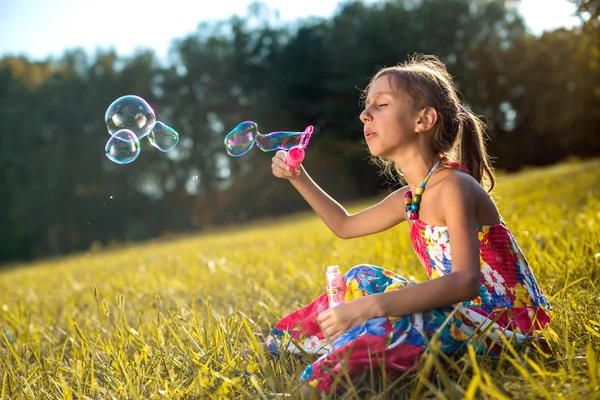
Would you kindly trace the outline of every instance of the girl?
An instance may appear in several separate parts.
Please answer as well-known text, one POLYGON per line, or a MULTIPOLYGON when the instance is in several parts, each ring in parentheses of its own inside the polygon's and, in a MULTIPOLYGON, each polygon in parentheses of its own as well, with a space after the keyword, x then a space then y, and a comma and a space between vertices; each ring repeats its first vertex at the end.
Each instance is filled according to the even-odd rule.
POLYGON ((301 166, 293 172, 285 163, 286 152, 279 152, 273 157, 272 170, 276 177, 288 179, 332 231, 343 240, 381 232, 405 221, 410 224, 410 237, 415 251, 431 279, 417 285, 392 272, 372 265, 357 265, 345 275, 345 304, 328 310, 326 293, 305 307, 283 318, 272 331, 265 344, 270 352, 286 351, 300 354, 298 347, 321 357, 305 369, 300 380, 306 384, 300 389, 306 394, 316 389, 327 392, 340 390, 332 385, 339 371, 352 378, 383 362, 388 373, 406 372, 417 363, 434 333, 438 333, 442 351, 448 354, 461 354, 471 342, 476 350, 496 354, 502 343, 498 332, 517 342, 533 341, 543 345, 556 336, 549 327, 550 317, 546 312, 550 307, 514 237, 503 222, 489 193, 495 182, 483 141, 484 124, 476 116, 462 107, 453 86, 452 78, 441 61, 432 56, 417 56, 401 65, 382 69, 373 77, 366 90, 366 102, 360 118, 364 125, 364 136, 371 154, 379 159, 385 171, 401 173, 407 184, 374 206, 352 215, 316 185, 301 166))

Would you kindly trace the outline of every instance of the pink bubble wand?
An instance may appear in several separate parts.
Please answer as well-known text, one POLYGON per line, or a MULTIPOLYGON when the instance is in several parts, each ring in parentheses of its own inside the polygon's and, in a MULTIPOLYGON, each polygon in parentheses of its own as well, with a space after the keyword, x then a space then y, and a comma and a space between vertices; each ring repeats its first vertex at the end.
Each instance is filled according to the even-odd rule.
POLYGON ((308 125, 305 129, 298 145, 291 148, 288 152, 285 160, 286 164, 295 170, 303 162, 305 155, 305 149, 309 142, 312 135, 314 129, 312 125, 308 125))
POLYGON ((258 130, 258 125, 252 121, 244 121, 236 126, 232 131, 227 134, 224 140, 224 144, 228 154, 234 157, 240 157, 248 153, 255 144, 264 152, 283 150, 287 151, 285 163, 295 170, 302 162, 305 156, 305 150, 312 136, 314 129, 312 125, 307 126, 303 132, 296 132, 278 131, 267 134, 261 134, 258 130))

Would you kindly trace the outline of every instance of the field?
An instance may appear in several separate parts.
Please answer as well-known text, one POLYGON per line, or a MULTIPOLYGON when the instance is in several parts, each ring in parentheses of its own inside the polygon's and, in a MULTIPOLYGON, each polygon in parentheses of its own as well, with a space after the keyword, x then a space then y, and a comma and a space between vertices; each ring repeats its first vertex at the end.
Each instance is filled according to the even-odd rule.
MULTIPOLYGON (((427 277, 411 247, 406 224, 380 234, 346 241, 338 239, 312 214, 300 214, 279 220, 169 241, 154 241, 118 250, 82 254, 0 270, 0 348, 0 399, 24 399, 295 398, 298 379, 307 362, 285 355, 277 362, 264 357, 258 346, 278 319, 310 301, 323 291, 325 266, 338 263, 343 273, 358 263, 378 264, 419 282, 427 277), (238 352, 253 347, 257 355, 244 360, 238 352)), ((547 357, 534 351, 519 353, 510 348, 497 360, 468 354, 442 368, 435 353, 423 358, 419 372, 390 382, 374 376, 346 392, 344 398, 428 398, 447 399, 494 398, 585 399, 600 397, 600 160, 573 162, 501 176, 495 193, 503 216, 529 260, 539 283, 552 302, 552 326, 561 339, 553 354, 547 357)), ((349 210, 356 211, 361 205, 353 205, 349 210)))

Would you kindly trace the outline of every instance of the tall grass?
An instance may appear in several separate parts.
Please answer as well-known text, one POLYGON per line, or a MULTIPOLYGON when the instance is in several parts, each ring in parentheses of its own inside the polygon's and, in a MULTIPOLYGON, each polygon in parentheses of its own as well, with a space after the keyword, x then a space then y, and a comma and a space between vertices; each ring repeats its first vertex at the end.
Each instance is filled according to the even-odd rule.
MULTIPOLYGON (((325 265, 338 264, 343 272, 360 263, 370 263, 394 270, 415 281, 428 278, 411 248, 406 225, 374 236, 344 241, 338 239, 312 214, 303 214, 267 224, 171 241, 154 241, 120 250, 48 260, 0 272, 0 399, 30 399, 267 398, 296 397, 299 374, 313 358, 301 359, 285 355, 278 361, 265 358, 259 344, 280 318, 312 300, 323 290, 325 265), (246 348, 254 348, 257 356, 243 359, 239 353, 246 348)), ((447 399, 498 398, 583 399, 600 398, 600 298, 598 290, 600 271, 600 162, 596 161, 564 164, 501 177, 497 191, 502 213, 528 259, 541 286, 552 301, 552 326, 561 340, 551 357, 532 349, 524 352, 508 345, 500 358, 476 356, 472 349, 459 359, 450 359, 438 353, 435 339, 431 345, 431 354, 423 358, 418 373, 391 380, 368 374, 362 383, 348 389, 342 398, 432 398, 447 399)))

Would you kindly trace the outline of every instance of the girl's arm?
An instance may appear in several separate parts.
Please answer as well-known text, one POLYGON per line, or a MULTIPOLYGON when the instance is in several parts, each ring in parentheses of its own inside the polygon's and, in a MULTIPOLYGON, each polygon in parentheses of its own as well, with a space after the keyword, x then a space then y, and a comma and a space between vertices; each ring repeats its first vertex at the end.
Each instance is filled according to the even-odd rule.
POLYGON ((334 234, 343 239, 355 238, 380 232, 390 228, 405 220, 406 216, 404 201, 404 195, 406 188, 399 189, 388 196, 379 203, 356 214, 349 214, 346 209, 333 199, 314 182, 300 164, 295 173, 285 163, 285 151, 277 152, 273 160, 272 168, 275 176, 288 179, 334 234))
POLYGON ((334 234, 343 239, 355 238, 381 232, 394 226, 406 219, 403 200, 405 188, 399 189, 389 195, 380 202, 355 214, 349 214, 346 209, 331 197, 315 183, 302 167, 301 173, 296 179, 290 180, 293 185, 334 234))
POLYGON ((440 206, 449 231, 452 265, 450 274, 396 291, 372 295, 373 314, 371 318, 386 316, 401 316, 413 313, 439 308, 474 299, 479 295, 480 275, 479 242, 476 227, 476 208, 474 180, 465 174, 457 173, 447 178, 440 189, 440 206))

